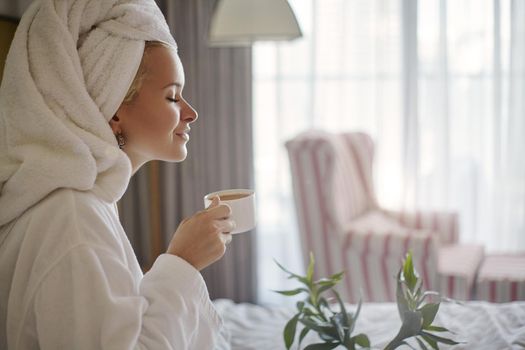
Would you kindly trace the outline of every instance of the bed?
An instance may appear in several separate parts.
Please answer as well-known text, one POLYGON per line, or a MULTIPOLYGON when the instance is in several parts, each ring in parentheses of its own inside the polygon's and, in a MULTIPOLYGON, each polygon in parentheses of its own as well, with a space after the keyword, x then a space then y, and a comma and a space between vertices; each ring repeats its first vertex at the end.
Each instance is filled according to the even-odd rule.
MULTIPOLYGON (((525 301, 498 304, 479 301, 472 301, 462 304, 443 302, 437 315, 435 324, 444 326, 457 334, 448 336, 464 343, 454 346, 440 345, 440 349, 485 349, 489 350, 512 349, 525 349, 525 301)), ((236 304, 226 299, 216 299, 214 304, 224 320, 226 328, 229 332, 232 350, 274 350, 285 349, 282 336, 282 331, 286 322, 294 315, 295 307, 266 307, 250 304, 236 304)), ((362 306, 361 313, 356 325, 355 334, 363 332, 369 336, 373 349, 382 349, 396 334, 400 326, 396 303, 367 303, 362 306)), ((319 342, 318 336, 310 332, 302 343, 301 348, 309 344, 319 342)), ((348 305, 349 310, 355 309, 355 305, 348 305)), ((297 344, 293 344, 292 349, 297 349, 297 344)), ((398 349, 409 349, 409 347, 402 347, 398 349)))

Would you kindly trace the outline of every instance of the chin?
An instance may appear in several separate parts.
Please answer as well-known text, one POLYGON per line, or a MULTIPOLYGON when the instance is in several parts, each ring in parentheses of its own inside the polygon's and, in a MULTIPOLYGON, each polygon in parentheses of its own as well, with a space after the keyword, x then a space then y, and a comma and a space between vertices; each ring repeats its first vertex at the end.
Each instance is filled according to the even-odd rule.
POLYGON ((167 154, 164 158, 163 160, 169 162, 180 162, 184 161, 187 157, 187 151, 185 147, 183 150, 177 150, 177 152, 172 152, 171 154, 167 154))

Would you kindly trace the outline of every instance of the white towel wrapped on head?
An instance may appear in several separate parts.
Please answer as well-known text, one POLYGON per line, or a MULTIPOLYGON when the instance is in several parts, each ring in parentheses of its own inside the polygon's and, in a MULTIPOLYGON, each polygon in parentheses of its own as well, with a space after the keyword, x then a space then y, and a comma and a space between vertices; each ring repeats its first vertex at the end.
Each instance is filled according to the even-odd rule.
POLYGON ((109 202, 114 202, 122 196, 128 184, 131 173, 131 165, 128 157, 119 148, 108 123, 122 102, 139 66, 146 41, 162 41, 176 48, 176 44, 162 14, 153 0, 37 0, 29 8, 21 19, 7 58, 0 93, 0 226, 8 223, 54 190, 65 187, 81 190, 93 190, 109 202))

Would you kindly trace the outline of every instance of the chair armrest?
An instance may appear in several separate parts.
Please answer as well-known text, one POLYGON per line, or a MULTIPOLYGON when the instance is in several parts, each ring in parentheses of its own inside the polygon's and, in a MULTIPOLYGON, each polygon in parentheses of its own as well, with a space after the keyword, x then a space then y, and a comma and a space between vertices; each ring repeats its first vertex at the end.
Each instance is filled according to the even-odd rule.
POLYGON ((386 210, 382 210, 385 214, 393 218, 402 225, 406 227, 418 230, 431 230, 438 233, 440 242, 445 245, 457 243, 459 238, 458 236, 459 228, 458 214, 454 212, 426 212, 420 211, 406 212, 386 210))

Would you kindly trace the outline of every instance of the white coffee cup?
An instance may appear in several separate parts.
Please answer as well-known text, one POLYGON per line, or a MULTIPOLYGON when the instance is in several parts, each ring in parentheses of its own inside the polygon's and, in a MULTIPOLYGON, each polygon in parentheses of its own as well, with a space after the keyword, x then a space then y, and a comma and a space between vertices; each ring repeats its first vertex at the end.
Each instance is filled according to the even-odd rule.
POLYGON ((211 204, 213 197, 218 196, 221 204, 227 204, 231 209, 232 213, 230 217, 236 224, 236 228, 231 233, 233 234, 245 232, 252 230, 256 225, 255 197, 255 193, 253 190, 245 189, 228 189, 207 194, 204 198, 204 204, 206 209, 211 204))

